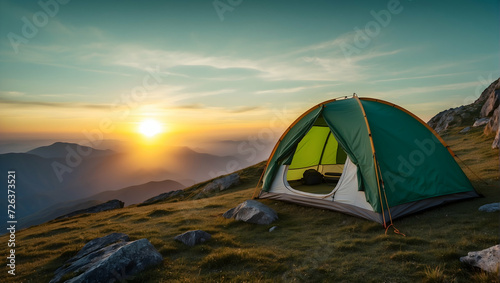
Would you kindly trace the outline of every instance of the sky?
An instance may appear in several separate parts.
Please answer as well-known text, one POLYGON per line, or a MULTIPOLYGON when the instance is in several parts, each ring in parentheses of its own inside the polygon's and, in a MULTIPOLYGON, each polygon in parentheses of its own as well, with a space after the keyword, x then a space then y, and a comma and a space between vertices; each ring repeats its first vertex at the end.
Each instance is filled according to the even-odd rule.
POLYGON ((206 141, 250 140, 258 138, 276 140, 291 122, 310 107, 329 99, 356 94, 361 97, 379 98, 402 106, 426 121, 442 110, 473 102, 500 73, 499 62, 499 1, 423 1, 418 0, 362 1, 267 1, 253 0, 155 1, 94 1, 43 0, 39 1, 0 1, 0 140, 115 140, 128 141, 147 138, 137 133, 141 122, 146 119, 158 121, 162 128, 161 143, 193 145, 206 141))

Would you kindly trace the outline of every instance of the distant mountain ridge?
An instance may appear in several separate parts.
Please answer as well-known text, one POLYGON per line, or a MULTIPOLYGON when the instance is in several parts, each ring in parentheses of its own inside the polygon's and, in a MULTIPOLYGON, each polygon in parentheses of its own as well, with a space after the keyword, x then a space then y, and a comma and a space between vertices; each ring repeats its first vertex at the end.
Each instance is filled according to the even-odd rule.
POLYGON ((77 144, 73 143, 60 142, 56 142, 48 146, 44 146, 36 148, 25 153, 36 155, 45 158, 64 158, 69 154, 67 153, 75 152, 79 154, 83 157, 90 156, 95 156, 110 155, 116 153, 111 150, 101 150, 90 147, 77 144))
POLYGON ((66 202, 61 202, 53 205, 27 217, 20 219, 18 226, 22 228, 43 223, 72 212, 76 210, 82 210, 105 202, 113 199, 117 199, 124 202, 126 206, 143 202, 145 200, 163 193, 184 189, 185 185, 172 180, 165 180, 163 181, 152 181, 144 184, 132 186, 117 190, 111 191, 107 191, 82 199, 66 202))
POLYGON ((127 204, 138 203, 156 195, 173 190, 177 190, 185 187, 179 180, 189 185, 213 178, 217 174, 234 168, 239 169, 248 164, 231 156, 219 156, 197 152, 187 147, 172 149, 168 152, 160 151, 157 155, 155 162, 159 166, 152 168, 149 163, 134 162, 131 157, 141 152, 125 153, 119 153, 112 150, 100 150, 72 143, 57 142, 50 145, 36 148, 24 153, 14 153, 0 154, 0 170, 4 172, 14 170, 17 176, 16 185, 18 189, 17 194, 16 212, 18 219, 23 218, 60 203, 87 200, 92 197, 99 201, 106 201, 117 198, 127 204), (62 179, 58 178, 54 167, 55 163, 67 169, 62 179), (140 188, 134 187, 142 187, 143 194, 133 193, 140 188))
POLYGON ((176 181, 172 180, 164 180, 162 181, 151 181, 147 183, 139 185, 131 186, 122 189, 102 192, 84 199, 82 201, 90 200, 107 201, 113 199, 118 199, 124 202, 126 206, 143 202, 145 200, 163 193, 183 189, 187 187, 182 184, 176 181))

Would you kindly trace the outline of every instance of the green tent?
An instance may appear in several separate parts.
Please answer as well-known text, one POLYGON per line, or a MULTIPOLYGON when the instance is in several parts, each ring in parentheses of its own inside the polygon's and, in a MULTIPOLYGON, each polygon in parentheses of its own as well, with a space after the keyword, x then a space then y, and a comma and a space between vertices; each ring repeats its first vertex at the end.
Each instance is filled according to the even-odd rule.
POLYGON ((339 211, 373 220, 385 225, 395 218, 449 202, 478 196, 472 185, 455 160, 454 154, 438 134, 420 119, 408 111, 391 103, 376 99, 352 97, 354 98, 327 101, 313 107, 298 118, 284 133, 273 150, 263 175, 263 184, 254 197, 281 200, 339 211), (324 176, 322 184, 305 185, 302 179, 305 171, 313 168, 324 176))

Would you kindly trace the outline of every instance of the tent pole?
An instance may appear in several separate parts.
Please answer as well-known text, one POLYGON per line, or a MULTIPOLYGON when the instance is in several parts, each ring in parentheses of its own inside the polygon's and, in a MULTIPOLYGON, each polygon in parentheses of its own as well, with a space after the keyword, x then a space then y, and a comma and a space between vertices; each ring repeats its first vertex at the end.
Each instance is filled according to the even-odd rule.
POLYGON ((266 166, 263 171, 260 177, 253 194, 252 199, 254 199, 258 198, 259 192, 260 194, 259 190, 259 186, 262 181, 264 175, 266 170, 267 166, 266 166))
POLYGON ((321 155, 319 160, 319 164, 317 166, 317 171, 319 171, 319 166, 321 165, 323 156, 324 156, 324 153, 326 149, 326 146, 329 140, 331 133, 332 135, 331 130, 328 133, 327 137, 324 144, 321 155))
MULTIPOLYGON (((373 141, 372 134, 365 111, 360 100, 356 94, 354 92, 353 98, 356 99, 359 105, 365 120, 366 125, 372 150, 374 163, 375 171, 380 202, 381 204, 381 211, 383 219, 383 224, 384 228, 388 228, 387 227, 384 210, 383 199, 382 201, 383 196, 382 195, 380 183, 379 172, 377 164, 376 153, 373 141)), ((389 211, 389 206, 387 203, 387 208, 389 211)), ((391 220, 391 225, 392 223, 392 218, 391 220)))

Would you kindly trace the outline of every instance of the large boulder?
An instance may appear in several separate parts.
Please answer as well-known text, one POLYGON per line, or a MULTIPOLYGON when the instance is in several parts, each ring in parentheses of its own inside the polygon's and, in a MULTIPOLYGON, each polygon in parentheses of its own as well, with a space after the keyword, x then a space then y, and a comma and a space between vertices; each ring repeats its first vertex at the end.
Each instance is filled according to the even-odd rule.
POLYGON ((112 244, 119 242, 129 242, 129 235, 122 233, 113 233, 106 236, 99 238, 94 239, 88 242, 73 258, 68 261, 69 262, 79 259, 91 253, 104 248, 112 244))
POLYGON ((167 192, 159 195, 146 200, 143 202, 141 203, 144 204, 151 204, 159 202, 179 195, 183 193, 185 191, 181 190, 176 190, 174 191, 167 192))
POLYGON ((122 208, 124 207, 124 202, 114 199, 116 200, 111 200, 105 203, 104 203, 84 209, 75 211, 65 215, 55 218, 57 219, 61 219, 71 217, 82 214, 89 213, 96 213, 104 211, 112 210, 122 208))
POLYGON ((221 177, 209 183, 203 187, 202 191, 205 193, 209 193, 217 191, 222 191, 227 189, 234 185, 239 183, 240 179, 239 175, 236 173, 234 173, 223 177, 221 177))
POLYGON ((56 270, 54 278, 49 282, 52 283, 60 282, 63 277, 69 282, 121 282, 128 279, 150 266, 159 264, 164 260, 161 255, 147 239, 142 239, 130 242, 127 235, 120 233, 114 233, 107 236, 95 239, 87 243, 77 255, 66 262, 63 266, 56 270), (67 279, 73 275, 74 277, 67 279))
POLYGON ((236 207, 229 210, 224 213, 223 216, 228 219, 233 218, 236 220, 250 223, 266 225, 270 224, 278 219, 278 215, 274 210, 263 204, 257 201, 253 200, 247 200, 236 207))
POLYGON ((469 252, 467 256, 460 258, 460 261, 467 264, 480 268, 487 272, 498 272, 500 269, 500 245, 497 245, 481 251, 469 252))
POLYGON ((183 243, 189 246, 193 246, 197 244, 203 243, 211 239, 211 235, 208 233, 204 231, 200 230, 192 230, 176 236, 174 239, 183 243))

